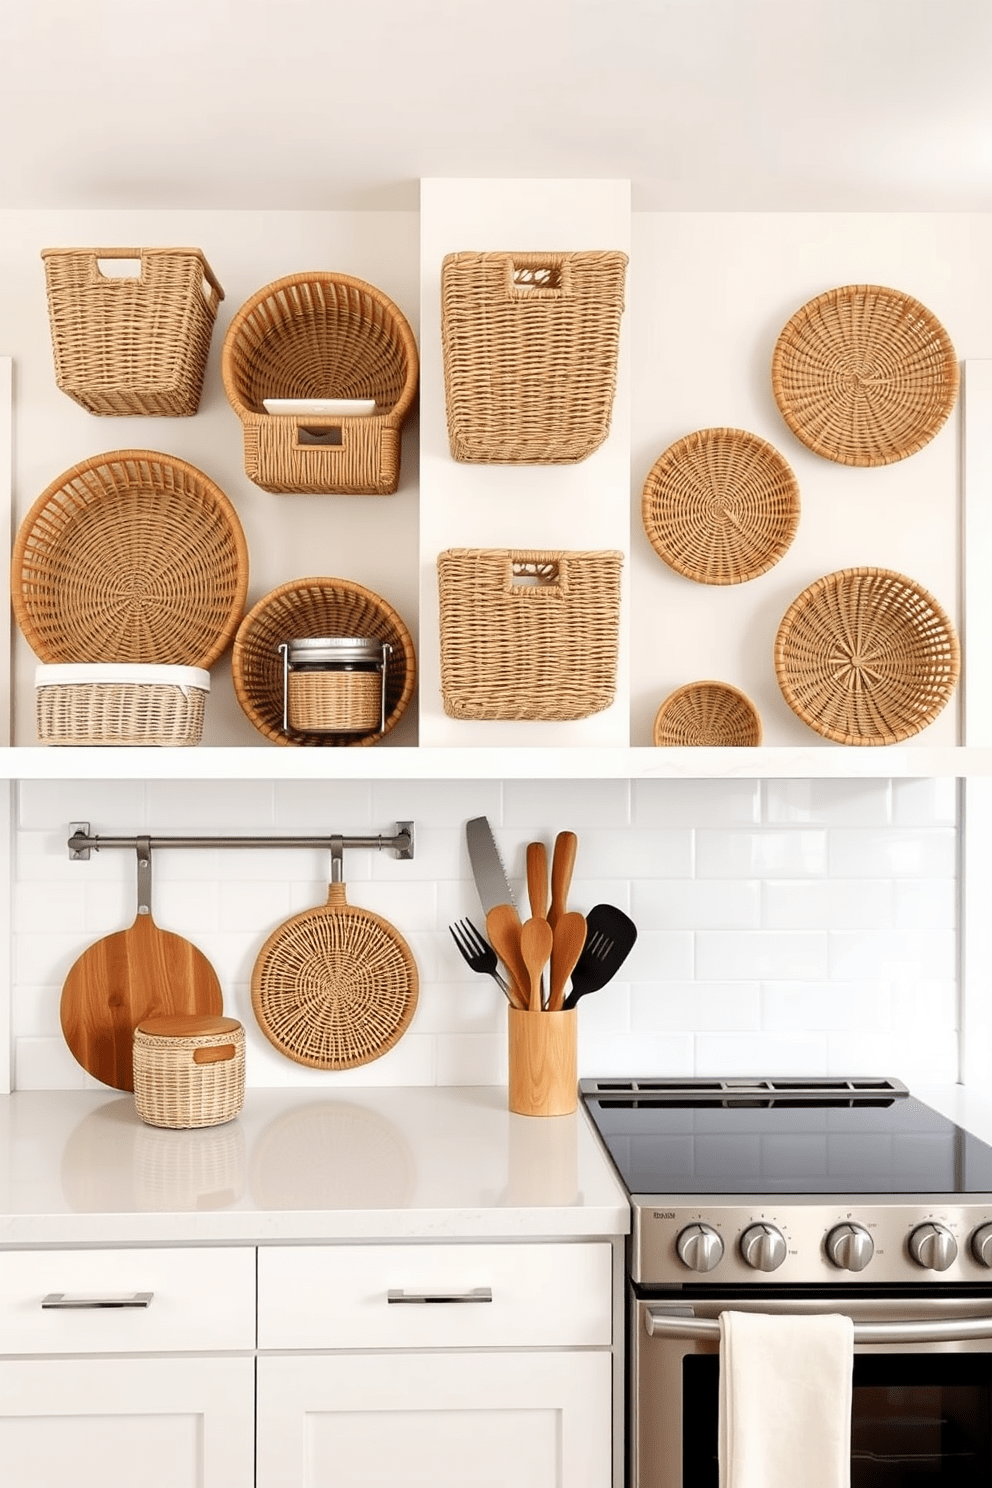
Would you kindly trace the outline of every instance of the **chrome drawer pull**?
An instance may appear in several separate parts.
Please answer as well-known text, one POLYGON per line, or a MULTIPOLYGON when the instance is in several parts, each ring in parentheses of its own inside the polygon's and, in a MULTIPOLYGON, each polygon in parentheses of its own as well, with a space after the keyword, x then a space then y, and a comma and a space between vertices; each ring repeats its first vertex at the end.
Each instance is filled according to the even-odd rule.
MULTIPOLYGON (((955 1342, 992 1338, 992 1317, 881 1321, 872 1323, 854 1323, 854 1344, 885 1344, 955 1342)), ((720 1325, 718 1320, 672 1315, 648 1309, 645 1314, 646 1332, 653 1337, 684 1338, 697 1341, 720 1342, 720 1325)))
POLYGON ((52 1292, 43 1297, 41 1304, 42 1309, 73 1310, 138 1308, 149 1308, 153 1298, 153 1292, 91 1294, 52 1292))
POLYGON ((404 1289, 391 1289, 387 1291, 387 1303, 392 1304, 478 1303, 491 1303, 493 1299, 492 1289, 488 1287, 478 1287, 466 1292, 407 1293, 404 1289))

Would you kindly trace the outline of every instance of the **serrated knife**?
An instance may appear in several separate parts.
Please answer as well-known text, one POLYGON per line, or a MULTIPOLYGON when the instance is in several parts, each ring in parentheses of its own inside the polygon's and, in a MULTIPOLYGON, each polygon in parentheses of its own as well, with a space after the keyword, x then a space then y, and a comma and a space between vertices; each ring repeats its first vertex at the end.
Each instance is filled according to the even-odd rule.
POLYGON ((497 905, 509 904, 515 907, 515 900, 507 879, 504 865, 487 818, 483 816, 468 821, 466 825, 466 838, 472 871, 483 909, 486 915, 497 905))

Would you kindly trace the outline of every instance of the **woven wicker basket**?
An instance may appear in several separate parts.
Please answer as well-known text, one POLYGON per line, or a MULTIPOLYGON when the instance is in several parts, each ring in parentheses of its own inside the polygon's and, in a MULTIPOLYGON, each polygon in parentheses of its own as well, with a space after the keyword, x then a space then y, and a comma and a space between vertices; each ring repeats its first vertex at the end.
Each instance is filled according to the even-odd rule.
POLYGON ((35 501, 18 530, 12 561, 12 601, 17 620, 34 653, 45 662, 132 662, 209 667, 229 645, 242 615, 248 580, 248 552, 240 522, 230 501, 208 477, 187 462, 151 451, 123 450, 98 456, 65 472, 35 501))
POLYGON ((751 701, 743 692, 729 684, 715 681, 701 681, 682 686, 669 695, 660 706, 654 722, 653 741, 656 746, 667 747, 703 746, 734 747, 758 746, 761 742, 762 732, 760 717, 751 701))
POLYGON ((960 648, 954 628, 941 607, 926 590, 895 571, 866 567, 836 571, 813 583, 796 598, 781 621, 774 646, 775 673, 786 702, 811 729, 837 743, 853 745, 896 744, 927 727, 950 700, 960 674, 960 648))
POLYGON ((411 634, 397 612, 381 597, 357 583, 337 578, 315 577, 290 581, 263 597, 244 618, 235 638, 232 656, 232 677, 236 696, 249 721, 268 739, 281 745, 360 746, 375 744, 398 723, 413 696, 416 680, 416 657, 411 634), (392 648, 386 674, 385 726, 380 729, 378 705, 375 727, 367 732, 313 730, 288 733, 284 730, 283 659, 279 651, 280 644, 303 635, 322 636, 366 636, 389 644, 392 648))
POLYGON ((620 251, 557 253, 459 252, 443 260, 441 282, 442 337, 449 445, 453 458, 463 462, 545 464, 573 463, 588 457, 608 436, 614 397, 627 257, 620 251))
POLYGON ((749 432, 728 427, 699 430, 671 445, 658 459, 646 478, 642 499, 642 519, 646 534, 658 555, 676 572, 701 583, 727 585, 749 581, 768 571, 788 551, 799 523, 799 486, 788 463, 771 444, 749 432))
POLYGON ((134 1094, 137 1113, 149 1125, 179 1129, 205 1127, 231 1121, 243 1106, 245 1083, 245 1033, 239 1021, 223 1016, 192 1015, 154 1017, 143 1020, 133 1031, 134 1094))
POLYGON ((346 733, 368 734, 380 728, 382 679, 379 674, 347 673, 334 676, 293 671, 288 678, 288 723, 293 732, 346 733))
POLYGON ((57 386, 93 414, 123 416, 188 416, 197 413, 213 327, 223 291, 199 248, 64 248, 43 250, 57 386), (140 277, 107 275, 99 266, 105 260, 140 260, 140 277))
POLYGON ((418 354, 412 329, 396 305, 374 286, 348 275, 316 272, 289 276, 263 287, 236 313, 224 340, 221 374, 228 399, 243 426, 245 470, 251 481, 273 493, 391 494, 399 483, 402 426, 417 392, 418 354), (262 406, 266 398, 375 399, 376 411, 368 417, 270 415, 262 406))
POLYGON ((959 366, 948 334, 928 309, 909 295, 877 285, 851 285, 827 291, 800 308, 784 327, 775 346, 772 362, 772 390, 785 420, 800 441, 821 456, 851 466, 878 466, 901 460, 921 449, 939 432, 954 406, 959 386, 959 366))
POLYGON ((418 1003, 419 981, 416 963, 406 941, 392 925, 370 911, 347 904, 345 886, 337 881, 329 886, 328 903, 290 918, 268 938, 258 956, 251 977, 252 1006, 263 1033, 279 1051, 299 1063, 315 1068, 340 1070, 366 1064, 382 1056, 397 1043, 409 1025, 418 1003))
POLYGON ((35 672, 37 740, 42 744, 55 745, 190 746, 201 741, 206 697, 210 688, 210 674, 204 669, 162 666, 73 664, 37 667, 35 672))
POLYGON ((610 707, 615 695, 623 553, 615 551, 536 551, 449 549, 438 556, 440 615, 441 683, 445 713, 457 719, 573 721, 610 707))

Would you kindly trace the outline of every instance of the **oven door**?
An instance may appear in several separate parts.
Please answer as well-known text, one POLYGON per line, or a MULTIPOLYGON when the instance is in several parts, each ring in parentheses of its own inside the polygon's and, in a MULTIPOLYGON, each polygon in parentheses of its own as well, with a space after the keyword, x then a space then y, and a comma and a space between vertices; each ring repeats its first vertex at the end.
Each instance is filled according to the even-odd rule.
POLYGON ((992 1294, 874 1296, 788 1294, 780 1292, 742 1297, 633 1297, 631 1320, 631 1488, 718 1488, 718 1430, 719 1314, 725 1309, 771 1313, 843 1312, 855 1323, 855 1355, 852 1406, 852 1488, 948 1488, 987 1488, 992 1481, 992 1294))

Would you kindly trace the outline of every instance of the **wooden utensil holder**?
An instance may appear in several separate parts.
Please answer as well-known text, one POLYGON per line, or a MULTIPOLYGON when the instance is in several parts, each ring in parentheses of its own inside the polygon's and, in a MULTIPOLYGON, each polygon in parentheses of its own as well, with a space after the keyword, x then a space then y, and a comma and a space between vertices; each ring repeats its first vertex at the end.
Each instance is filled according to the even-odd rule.
POLYGON ((575 1009, 556 1012, 533 1012, 510 1007, 508 1013, 508 1105, 511 1112, 524 1115, 544 1117, 566 1115, 575 1111, 577 1106, 577 1022, 575 1009))

